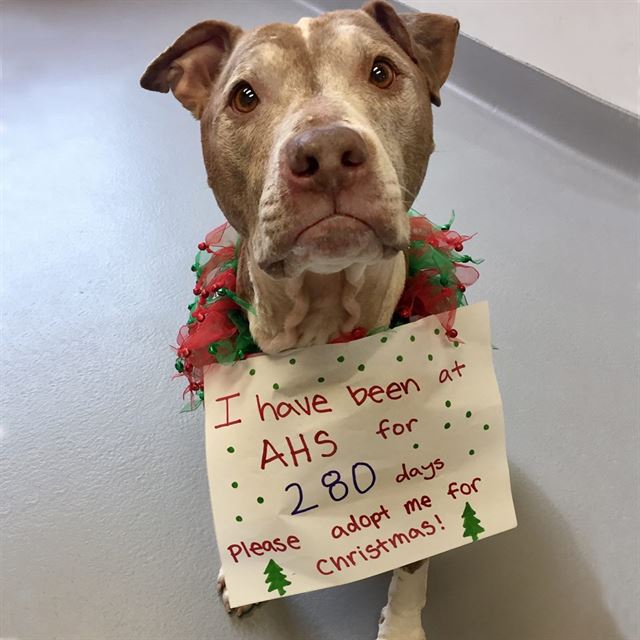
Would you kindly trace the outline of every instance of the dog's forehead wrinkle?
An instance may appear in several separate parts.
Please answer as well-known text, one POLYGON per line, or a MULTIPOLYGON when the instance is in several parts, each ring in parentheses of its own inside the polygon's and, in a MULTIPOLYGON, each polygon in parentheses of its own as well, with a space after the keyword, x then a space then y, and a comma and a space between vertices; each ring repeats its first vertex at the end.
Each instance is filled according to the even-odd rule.
POLYGON ((249 48, 254 47, 266 42, 275 42, 284 48, 290 48, 294 46, 299 46, 301 39, 300 30, 294 25, 286 23, 273 23, 259 27, 248 33, 248 37, 243 42, 244 46, 249 48))
POLYGON ((306 44, 314 62, 321 62, 325 59, 330 62, 336 71, 342 67, 345 56, 352 56, 362 50, 375 48, 380 39, 372 28, 367 17, 361 11, 339 11, 328 14, 324 14, 313 18, 303 18, 295 25, 306 44))
POLYGON ((291 52, 291 47, 282 46, 280 39, 271 41, 264 41, 246 49, 238 54, 230 63, 232 74, 236 75, 241 73, 252 72, 257 72, 281 65, 289 67, 294 66, 300 62, 300 56, 304 54, 300 45, 295 47, 295 52, 291 52))
POLYGON ((263 26, 246 33, 232 54, 228 64, 228 74, 236 76, 243 73, 258 73, 271 70, 270 67, 282 66, 288 69, 299 67, 306 72, 305 67, 308 63, 308 53, 305 41, 296 25, 277 23, 263 26))
POLYGON ((337 24, 334 28, 334 33, 337 38, 343 40, 348 39, 352 41, 356 39, 364 40, 363 39, 371 40, 371 39, 362 27, 351 23, 342 22, 337 24))

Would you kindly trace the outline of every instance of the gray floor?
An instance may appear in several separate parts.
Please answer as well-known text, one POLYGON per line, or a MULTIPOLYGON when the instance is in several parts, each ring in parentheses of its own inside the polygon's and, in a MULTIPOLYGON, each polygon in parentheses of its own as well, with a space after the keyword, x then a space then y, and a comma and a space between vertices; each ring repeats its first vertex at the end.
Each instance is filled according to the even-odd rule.
MULTIPOLYGON (((217 565, 205 477, 201 415, 178 415, 180 385, 171 381, 172 356, 168 348, 185 314, 194 244, 222 218, 205 184, 196 123, 172 98, 140 91, 136 81, 148 61, 189 24, 211 16, 250 25, 273 20, 295 20, 309 10, 290 1, 128 2, 4 2, 4 17, 3 392, 4 434, 2 636, 30 640, 283 640, 372 640, 388 580, 383 576, 339 588, 271 603, 241 622, 227 617, 213 595, 217 565)), ((416 208, 443 222, 455 207, 459 229, 479 232, 472 253, 487 257, 471 299, 491 301, 497 369, 504 397, 515 499, 520 522, 519 529, 433 560, 430 603, 425 619, 431 640, 635 640, 638 636, 637 590, 638 480, 637 450, 638 420, 637 187, 632 181, 533 134, 454 88, 447 90, 436 118, 438 149, 416 208)))

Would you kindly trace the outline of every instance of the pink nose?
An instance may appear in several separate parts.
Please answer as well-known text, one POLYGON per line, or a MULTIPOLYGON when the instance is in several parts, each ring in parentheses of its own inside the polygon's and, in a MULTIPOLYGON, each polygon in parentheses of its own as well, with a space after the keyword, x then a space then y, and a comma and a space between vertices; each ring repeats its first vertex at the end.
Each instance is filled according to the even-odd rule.
POLYGON ((291 138, 284 148, 286 177, 291 184, 305 189, 318 189, 335 193, 360 177, 367 169, 368 152, 366 143, 360 134, 355 130, 343 125, 330 125, 310 129, 291 138))

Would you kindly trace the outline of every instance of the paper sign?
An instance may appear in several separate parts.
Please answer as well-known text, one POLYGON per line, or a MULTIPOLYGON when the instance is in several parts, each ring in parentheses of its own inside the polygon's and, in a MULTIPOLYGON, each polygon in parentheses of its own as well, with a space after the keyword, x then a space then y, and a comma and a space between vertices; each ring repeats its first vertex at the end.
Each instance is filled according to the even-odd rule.
POLYGON ((210 367, 205 374, 207 464, 217 539, 231 606, 237 606, 338 585, 365 578, 516 527, 506 456, 502 406, 493 366, 487 303, 460 308, 455 319, 460 342, 449 342, 436 316, 355 341, 293 350, 277 356, 257 356, 231 365, 210 367))

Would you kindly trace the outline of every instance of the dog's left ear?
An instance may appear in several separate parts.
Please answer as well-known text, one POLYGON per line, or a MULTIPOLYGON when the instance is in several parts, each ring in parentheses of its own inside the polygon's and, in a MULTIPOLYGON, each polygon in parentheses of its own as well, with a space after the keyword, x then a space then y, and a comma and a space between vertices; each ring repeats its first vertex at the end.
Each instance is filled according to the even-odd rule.
POLYGON ((441 105, 440 90, 448 78, 453 62, 456 42, 460 26, 457 19, 445 15, 425 13, 398 14, 390 4, 381 0, 373 0, 363 5, 362 10, 372 17, 378 24, 407 54, 424 71, 428 78, 432 103, 437 106, 441 105))

